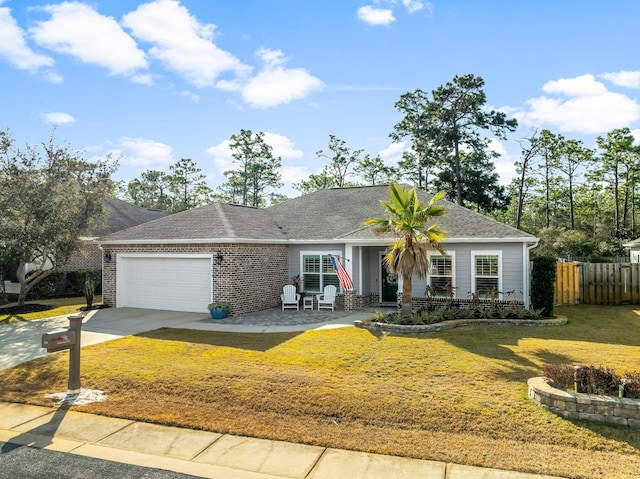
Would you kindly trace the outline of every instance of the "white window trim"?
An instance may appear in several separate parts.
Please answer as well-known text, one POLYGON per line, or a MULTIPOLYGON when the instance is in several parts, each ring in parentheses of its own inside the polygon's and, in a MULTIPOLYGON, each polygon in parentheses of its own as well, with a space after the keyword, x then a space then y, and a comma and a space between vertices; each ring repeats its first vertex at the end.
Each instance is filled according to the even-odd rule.
MULTIPOLYGON (((338 250, 326 251, 328 250, 301 250, 300 252, 299 269, 299 273, 301 281, 304 277, 303 267, 304 269, 303 256, 319 255, 320 257, 328 255, 332 255, 337 257, 342 260, 343 255, 342 251, 338 250)), ((306 293, 306 286, 303 282, 303 289, 306 293)), ((342 292, 341 286, 338 286, 338 292, 342 292)), ((318 292, 312 291, 314 293, 318 292)))
POLYGON ((498 256, 498 290, 499 292, 498 299, 503 299, 503 293, 502 295, 503 285, 503 276, 504 274, 503 269, 502 254, 502 250, 471 250, 471 270, 470 268, 471 276, 471 290, 473 293, 477 293, 476 283, 475 262, 476 256, 498 256))
MULTIPOLYGON (((455 258, 456 251, 450 251, 444 250, 445 256, 451 257, 452 269, 451 286, 454 290, 454 298, 458 298, 458 292, 455 288, 456 288, 456 256, 455 258)), ((439 252, 435 251, 428 251, 427 256, 428 260, 431 267, 431 257, 444 257, 439 252)), ((431 284, 431 273, 429 272, 427 276, 427 285, 431 284)))

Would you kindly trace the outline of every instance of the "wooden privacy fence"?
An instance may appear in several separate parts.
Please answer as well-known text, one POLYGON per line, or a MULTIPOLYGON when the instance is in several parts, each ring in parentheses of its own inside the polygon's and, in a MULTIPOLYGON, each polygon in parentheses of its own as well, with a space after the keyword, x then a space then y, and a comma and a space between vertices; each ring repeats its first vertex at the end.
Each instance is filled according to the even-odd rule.
POLYGON ((625 304, 640 304, 640 264, 632 263, 575 263, 557 263, 556 275, 555 298, 556 304, 575 304, 579 303, 608 305, 625 304))
POLYGON ((554 299, 555 304, 577 304, 581 302, 580 291, 580 271, 576 262, 558 262, 556 266, 555 298, 554 299))

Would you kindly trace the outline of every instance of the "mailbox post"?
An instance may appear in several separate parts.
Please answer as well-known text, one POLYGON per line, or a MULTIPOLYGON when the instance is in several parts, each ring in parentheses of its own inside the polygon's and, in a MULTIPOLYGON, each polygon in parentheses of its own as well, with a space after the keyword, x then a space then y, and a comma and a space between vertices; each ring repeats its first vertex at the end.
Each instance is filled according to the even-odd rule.
POLYGON ((81 330, 83 318, 83 315, 72 315, 68 317, 70 324, 70 330, 76 332, 77 342, 70 348, 69 365, 68 394, 75 394, 80 393, 81 388, 80 379, 80 366, 81 330))
POLYGON ((84 316, 80 314, 67 316, 70 322, 70 330, 42 334, 42 347, 47 349, 47 352, 54 352, 69 349, 69 367, 68 394, 75 394, 79 393, 81 389, 80 380, 80 359, 81 337, 81 329, 84 316))

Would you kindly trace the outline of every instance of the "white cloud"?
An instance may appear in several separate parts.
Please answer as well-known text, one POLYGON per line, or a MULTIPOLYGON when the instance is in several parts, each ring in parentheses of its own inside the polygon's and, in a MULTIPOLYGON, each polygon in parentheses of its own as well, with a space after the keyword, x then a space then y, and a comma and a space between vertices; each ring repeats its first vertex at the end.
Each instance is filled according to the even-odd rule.
POLYGON ((600 76, 618 86, 637 89, 640 88, 640 71, 618 71, 620 72, 605 73, 600 76))
POLYGON ((539 127, 549 125, 565 132, 572 132, 588 134, 597 134, 606 132, 616 128, 627 126, 640 119, 640 105, 636 100, 622 94, 608 91, 602 83, 595 81, 593 75, 583 75, 575 78, 550 81, 543 86, 543 91, 552 94, 558 94, 558 97, 542 96, 525 101, 528 109, 513 113, 519 122, 527 126, 539 127))
POLYGON ((402 141, 400 142, 395 142, 391 143, 388 147, 384 149, 379 151, 378 154, 384 162, 388 165, 397 165, 398 162, 402 160, 402 155, 407 149, 407 141, 402 141))
POLYGON ((556 81, 550 81, 543 85, 542 90, 547 93, 554 93, 563 94, 567 96, 576 97, 591 96, 600 95, 607 92, 605 85, 596 81, 593 75, 588 74, 568 79, 562 78, 556 81))
POLYGON ((301 150, 295 149, 295 143, 290 139, 285 136, 276 133, 264 132, 264 141, 272 147, 273 156, 285 159, 295 159, 302 158, 304 154, 301 150))
POLYGON ((136 10, 124 16, 122 22, 136 38, 154 45, 148 52, 151 56, 161 61, 167 68, 176 72, 198 87, 212 86, 218 76, 226 72, 233 72, 238 75, 245 76, 251 70, 230 53, 220 49, 213 42, 215 26, 211 24, 202 24, 183 6, 176 0, 157 0, 139 6, 136 10))
POLYGON ((499 183, 502 185, 508 185, 517 174, 515 163, 516 159, 514 159, 510 156, 505 147, 497 138, 491 138, 487 149, 501 155, 492 160, 494 163, 496 172, 499 176, 499 183))
POLYGON ((280 172, 281 172, 282 181, 285 183, 294 183, 299 182, 303 180, 307 180, 309 176, 309 172, 305 167, 301 166, 286 166, 281 168, 280 172))
POLYGON ((631 135, 632 134, 635 140, 634 143, 636 145, 640 145, 640 129, 634 129, 632 130, 631 131, 631 135))
POLYGON ((58 125, 66 124, 75 122, 77 120, 73 116, 67 113, 61 112, 50 112, 45 115, 45 119, 47 123, 58 125))
POLYGON ((239 84, 223 83, 218 86, 224 89, 241 88, 242 97, 250 106, 266 108, 275 106, 304 98, 313 91, 323 89, 324 83, 319 79, 311 75, 307 70, 302 68, 289 69, 282 67, 286 60, 281 51, 263 48, 258 50, 257 54, 265 64, 263 70, 256 76, 239 84))
POLYGON ((39 54, 30 49, 26 44, 24 31, 20 28, 15 20, 11 15, 11 10, 6 7, 0 7, 0 56, 6 59, 9 63, 22 70, 35 71, 42 67, 50 67, 54 65, 54 61, 51 57, 39 54))
POLYGON ((358 17, 364 22, 370 25, 388 25, 392 23, 396 20, 391 9, 379 8, 378 8, 369 5, 358 8, 357 13, 358 17))
POLYGON ((90 6, 77 2, 65 2, 55 5, 48 5, 42 8, 52 16, 49 20, 36 22, 35 26, 28 30, 39 45, 57 52, 70 55, 79 59, 85 63, 97 65, 106 68, 113 74, 129 75, 138 69, 147 67, 144 52, 137 48, 135 41, 125 33, 114 19, 100 14, 90 6))
POLYGON ((61 83, 65 80, 64 79, 61 75, 54 71, 48 70, 43 72, 43 76, 45 80, 51 83, 61 83))
POLYGON ((148 139, 138 137, 134 138, 125 137, 120 140, 117 148, 110 153, 122 154, 121 164, 139 166, 147 168, 159 168, 174 163, 173 150, 171 146, 148 139))
POLYGON ((230 147, 231 142, 228 138, 217 145, 211 147, 206 150, 206 153, 212 156, 214 163, 218 169, 222 172, 233 168, 233 162, 232 151, 230 147))
POLYGON ((423 9, 425 6, 422 1, 416 0, 402 0, 402 4, 403 4, 410 14, 414 13, 423 9))
POLYGON ((190 91, 184 90, 177 93, 180 96, 187 98, 196 103, 200 102, 200 95, 194 93, 190 91))
POLYGON ((148 74, 136 74, 130 77, 131 81, 138 84, 147 85, 153 85, 154 83, 154 75, 148 74))

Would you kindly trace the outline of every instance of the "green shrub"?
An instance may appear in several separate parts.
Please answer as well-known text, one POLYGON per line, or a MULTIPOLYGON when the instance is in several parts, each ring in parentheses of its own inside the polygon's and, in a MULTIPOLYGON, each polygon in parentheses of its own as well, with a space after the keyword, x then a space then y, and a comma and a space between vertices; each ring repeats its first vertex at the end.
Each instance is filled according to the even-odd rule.
POLYGON ((27 300, 35 300, 45 298, 53 298, 62 295, 64 291, 64 272, 56 272, 51 274, 36 284, 29 292, 27 296, 27 300))
POLYGON ((531 298, 532 308, 537 310, 541 308, 543 317, 552 317, 553 313, 555 292, 554 287, 556 276, 556 261, 553 257, 539 256, 533 259, 533 265, 531 281, 531 298))

